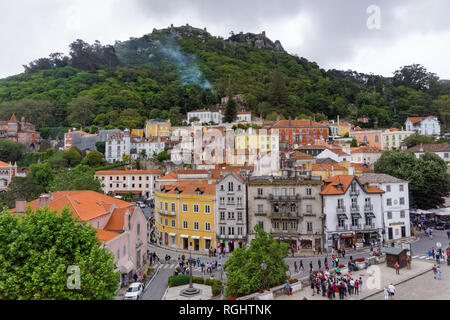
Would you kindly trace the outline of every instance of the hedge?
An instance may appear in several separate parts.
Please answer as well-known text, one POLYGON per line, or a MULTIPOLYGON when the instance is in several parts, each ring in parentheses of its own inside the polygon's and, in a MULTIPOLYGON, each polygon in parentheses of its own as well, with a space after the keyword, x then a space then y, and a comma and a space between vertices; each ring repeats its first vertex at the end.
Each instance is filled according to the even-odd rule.
POLYGON ((189 282, 189 275, 179 274, 178 275, 174 275, 170 277, 169 276, 168 283, 169 287, 179 286, 188 284, 189 282))

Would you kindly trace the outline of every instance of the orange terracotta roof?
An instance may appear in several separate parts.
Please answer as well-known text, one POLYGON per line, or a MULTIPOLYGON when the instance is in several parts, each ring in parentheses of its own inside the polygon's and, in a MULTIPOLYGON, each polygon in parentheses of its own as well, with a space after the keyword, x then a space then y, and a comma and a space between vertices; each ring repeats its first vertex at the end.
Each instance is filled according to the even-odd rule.
POLYGON ((303 127, 316 126, 323 127, 323 125, 317 122, 313 122, 312 120, 280 120, 274 124, 273 127, 303 127))
POLYGON ((209 184, 207 180, 194 180, 192 181, 180 181, 174 184, 170 185, 160 185, 160 191, 166 193, 173 194, 177 193, 177 189, 183 193, 181 194, 195 195, 197 190, 201 190, 201 195, 215 195, 216 191, 216 184, 209 184))
POLYGON ((125 215, 127 211, 131 216, 133 214, 133 210, 130 210, 130 208, 115 208, 112 213, 110 218, 108 222, 104 228, 104 230, 115 231, 122 230, 124 229, 125 219, 125 215))
POLYGON ((7 167, 10 165, 8 163, 1 161, 0 162, 0 167, 7 167))
POLYGON ((308 154, 300 152, 301 151, 296 151, 291 155, 294 157, 298 160, 312 159, 316 159, 314 157, 308 154))
POLYGON ((187 169, 180 169, 176 170, 176 172, 177 175, 182 174, 204 174, 208 173, 208 170, 203 170, 187 169))
POLYGON ((164 176, 159 179, 161 180, 173 180, 177 179, 177 174, 174 172, 172 171, 170 172, 164 176))
POLYGON ((388 130, 392 132, 396 131, 400 131, 400 129, 396 128, 391 128, 388 130))
POLYGON ((321 163, 319 164, 312 164, 312 170, 315 171, 321 171, 342 170, 347 170, 347 168, 343 167, 344 166, 337 164, 321 163))
MULTIPOLYGON (((48 208, 52 210, 57 210, 59 213, 67 204, 72 212, 74 218, 78 218, 83 221, 88 221, 101 216, 108 214, 108 210, 111 205, 114 205, 119 208, 133 207, 135 204, 117 199, 94 191, 58 191, 51 194, 53 200, 49 201, 48 208)), ((40 198, 32 201, 28 204, 34 209, 39 208, 40 198)))
POLYGON ((134 175, 145 174, 158 175, 162 175, 163 173, 162 171, 158 170, 106 170, 104 171, 98 171, 94 174, 99 175, 134 175))
POLYGON ((113 239, 121 234, 122 233, 107 231, 99 229, 96 229, 97 233, 97 238, 103 242, 107 242, 113 239))
MULTIPOLYGON (((343 175, 340 175, 324 180, 325 184, 320 194, 325 195, 334 195, 345 194, 345 193, 354 179, 358 181, 363 185, 364 183, 363 181, 359 181, 356 176, 343 175)), ((369 185, 367 188, 363 188, 365 192, 370 193, 384 193, 384 191, 373 186, 369 185)))
POLYGON ((348 165, 354 167, 354 169, 360 171, 364 171, 368 172, 372 171, 368 166, 362 163, 350 163, 350 165, 348 165))
POLYGON ((429 118, 438 118, 435 116, 430 116, 426 117, 408 117, 407 120, 409 120, 413 123, 421 122, 422 121, 429 118))
POLYGON ((17 120, 15 114, 12 114, 11 118, 9 122, 17 122, 17 120))
POLYGON ((379 149, 374 147, 368 146, 361 146, 359 147, 351 148, 351 153, 379 153, 382 151, 379 149))

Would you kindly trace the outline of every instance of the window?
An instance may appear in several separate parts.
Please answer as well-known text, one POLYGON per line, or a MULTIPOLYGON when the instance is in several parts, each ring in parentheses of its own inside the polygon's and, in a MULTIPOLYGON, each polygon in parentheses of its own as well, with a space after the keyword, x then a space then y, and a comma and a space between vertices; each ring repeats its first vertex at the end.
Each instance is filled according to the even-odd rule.
POLYGON ((295 230, 296 228, 296 222, 291 222, 290 225, 291 229, 295 230))
POLYGON ((164 222, 165 226, 168 226, 168 218, 165 218, 165 224, 164 222))
POLYGON ((392 199, 388 198, 390 199, 387 199, 387 206, 392 206, 392 199))
POLYGON ((228 185, 228 192, 233 192, 234 190, 234 186, 233 182, 229 182, 228 185))
POLYGON ((242 227, 238 227, 238 235, 243 235, 243 228, 242 227))
POLYGON ((392 212, 387 212, 387 215, 388 219, 392 219, 392 212))
POLYGON ((313 230, 313 223, 311 222, 307 222, 307 230, 308 232, 312 232, 313 230))
POLYGON ((238 212, 237 215, 237 219, 238 221, 242 221, 242 212, 238 212))
POLYGON ((224 186, 222 184, 220 187, 220 191, 224 191, 224 186))
POLYGON ((263 204, 259 204, 258 203, 257 208, 258 213, 263 213, 264 211, 264 205, 263 204))
POLYGON ((261 229, 264 229, 264 225, 263 221, 258 221, 258 224, 261 229))
POLYGON ((237 204, 239 207, 242 206, 242 197, 237 197, 237 204))
POLYGON ((311 196, 312 192, 312 189, 310 188, 306 188, 306 194, 307 196, 311 196))
POLYGON ((400 204, 403 205, 405 204, 405 200, 404 197, 401 197, 400 200, 400 204))
POLYGON ((175 220, 173 219, 172 218, 171 223, 172 228, 175 228, 176 224, 175 225, 175 220))
POLYGON ((182 208, 183 212, 187 212, 188 210, 188 204, 182 204, 182 208))
POLYGON ((279 222, 277 221, 275 221, 273 225, 274 225, 274 229, 279 229, 279 222))
POLYGON ((221 235, 225 235, 225 227, 221 226, 223 227, 220 227, 220 233, 221 235))
POLYGON ((127 255, 126 254, 126 247, 124 244, 123 249, 123 256, 127 255))
POLYGON ((175 212, 175 203, 171 203, 171 211, 174 212, 175 212))
POLYGON ((228 219, 230 220, 234 220, 234 212, 228 212, 228 219))
POLYGON ((220 206, 224 206, 225 204, 224 205, 225 201, 225 198, 224 197, 220 197, 220 206))
POLYGON ((168 204, 166 201, 164 205, 165 211, 168 211, 168 204))
POLYGON ((404 185, 400 184, 402 185, 399 185, 399 191, 402 192, 404 191, 404 185))
POLYGON ((241 185, 238 185, 238 189, 236 190, 241 191, 241 185))
POLYGON ((225 220, 225 212, 220 212, 220 220, 225 220))
POLYGON ((400 212, 400 218, 405 218, 405 211, 403 210, 401 211, 400 212))
POLYGON ((262 196, 263 194, 263 188, 259 188, 257 189, 258 195, 258 196, 262 196))
POLYGON ((194 213, 198 213, 199 211, 199 205, 198 204, 194 204, 193 207, 193 211, 194 213))
POLYGON ((199 230, 199 222, 195 221, 193 224, 193 230, 199 230))
POLYGON ((188 229, 188 221, 183 221, 183 229, 188 229))
POLYGON ((306 205, 306 212, 308 213, 312 213, 312 205, 306 205))
POLYGON ((228 227, 228 234, 230 235, 234 235, 234 227, 228 227))
POLYGON ((344 208, 344 200, 342 199, 338 199, 338 206, 337 204, 338 208, 344 208))
POLYGON ((211 224, 209 222, 205 222, 205 231, 211 231, 211 224))
POLYGON ((204 210, 206 211, 204 212, 208 214, 211 213, 210 206, 211 205, 205 205, 204 210))
POLYGON ((140 233, 140 223, 138 223, 137 226, 137 234, 139 237, 140 233))
POLYGON ((387 192, 391 192, 391 187, 392 186, 388 185, 387 184, 386 189, 387 192))
POLYGON ((288 229, 288 222, 284 222, 282 223, 283 227, 283 231, 287 231, 288 229))
POLYGON ((375 137, 375 142, 379 142, 379 139, 377 135, 375 137))

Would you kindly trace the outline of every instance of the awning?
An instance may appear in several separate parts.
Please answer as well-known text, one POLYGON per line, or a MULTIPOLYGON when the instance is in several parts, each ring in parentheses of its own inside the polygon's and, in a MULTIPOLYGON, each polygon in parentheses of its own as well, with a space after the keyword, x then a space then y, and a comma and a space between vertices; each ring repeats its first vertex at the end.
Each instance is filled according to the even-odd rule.
POLYGON ((345 214, 337 214, 338 219, 348 219, 347 215, 345 214))
POLYGON ((340 234, 340 237, 343 238, 353 238, 354 236, 354 234, 352 233, 344 233, 340 234))
POLYGON ((176 236, 176 234, 174 233, 169 233, 170 236, 176 236))
POLYGON ((373 212, 368 212, 370 213, 365 213, 366 217, 371 218, 376 218, 376 217, 373 212))
POLYGON ((211 238, 209 237, 202 237, 206 240, 211 240, 211 238))
POLYGON ((351 213, 352 218, 362 218, 361 214, 359 213, 351 213))
POLYGON ((186 235, 181 234, 180 237, 183 238, 190 238, 188 237, 190 236, 186 235))
POLYGON ((191 236, 192 239, 200 239, 200 236, 191 236))
POLYGON ((123 273, 127 274, 133 270, 134 269, 134 265, 133 262, 129 261, 128 261, 126 263, 121 266, 120 265, 120 269, 119 267, 121 273, 123 273))

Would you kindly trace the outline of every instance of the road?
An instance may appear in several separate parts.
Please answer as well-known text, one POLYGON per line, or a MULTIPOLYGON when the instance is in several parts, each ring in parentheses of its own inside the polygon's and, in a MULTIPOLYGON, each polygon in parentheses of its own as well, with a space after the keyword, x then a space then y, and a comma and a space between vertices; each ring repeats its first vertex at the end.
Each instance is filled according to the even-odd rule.
MULTIPOLYGON (((155 268, 159 269, 156 276, 146 288, 145 292, 142 298, 144 300, 161 300, 167 288, 168 278, 173 274, 175 269, 178 264, 177 262, 178 256, 183 254, 171 250, 165 249, 150 245, 150 251, 156 253, 163 263, 155 265, 155 268), (166 254, 171 255, 171 263, 164 264, 164 258, 166 254)), ((314 271, 319 269, 318 260, 320 259, 322 263, 322 268, 324 268, 324 261, 325 255, 312 257, 287 257, 285 260, 289 267, 289 271, 287 273, 290 277, 299 279, 308 277, 309 274, 310 262, 312 262, 314 271), (299 267, 301 259, 303 263, 304 269, 299 272, 295 272, 294 267, 295 260, 299 267)), ((426 259, 427 250, 432 247, 436 248, 436 243, 439 242, 442 244, 442 248, 447 248, 449 244, 449 240, 445 231, 433 230, 433 240, 423 236, 419 239, 411 243, 412 252, 413 258, 422 259, 426 259)), ((347 265, 351 256, 355 259, 362 257, 369 258, 369 249, 365 250, 346 254, 344 258, 340 258, 339 264, 347 265)), ((196 255, 191 256, 196 260, 199 257, 201 261, 205 263, 214 261, 218 261, 218 257, 196 256, 196 255)), ((211 275, 201 271, 200 267, 197 266, 193 268, 193 276, 211 277, 211 275)), ((226 282, 226 274, 216 270, 212 275, 215 278, 226 282)), ((222 265, 226 262, 230 255, 228 255, 222 258, 222 265)), ((328 261, 331 269, 331 260, 329 254, 328 261)), ((185 253, 185 259, 190 258, 185 253)))

